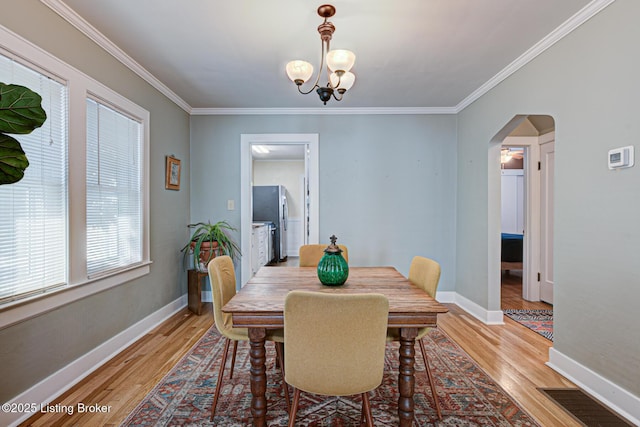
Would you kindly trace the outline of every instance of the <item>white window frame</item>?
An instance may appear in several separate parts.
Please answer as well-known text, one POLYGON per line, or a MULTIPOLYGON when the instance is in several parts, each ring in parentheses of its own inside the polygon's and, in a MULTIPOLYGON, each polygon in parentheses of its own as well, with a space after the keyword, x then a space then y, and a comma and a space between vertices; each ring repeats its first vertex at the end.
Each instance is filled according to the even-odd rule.
POLYGON ((25 65, 55 76, 67 84, 69 105, 68 178, 68 199, 68 281, 67 286, 55 291, 7 303, 0 306, 0 329, 17 323, 94 294, 144 276, 150 272, 149 187, 150 113, 146 110, 4 27, 0 25, 0 48, 25 65), (88 96, 96 97, 124 112, 141 123, 143 132, 142 165, 143 210, 142 219, 142 262, 111 274, 90 279, 87 275, 85 258, 86 250, 86 100, 88 96))

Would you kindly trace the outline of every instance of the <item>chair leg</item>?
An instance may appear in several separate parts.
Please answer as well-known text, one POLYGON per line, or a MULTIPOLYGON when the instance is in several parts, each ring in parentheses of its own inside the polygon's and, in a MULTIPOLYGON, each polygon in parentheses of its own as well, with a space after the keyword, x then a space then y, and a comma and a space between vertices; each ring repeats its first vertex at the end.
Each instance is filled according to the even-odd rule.
POLYGON ((213 421, 220 392, 224 370, 226 363, 227 354, 232 339, 226 338, 221 362, 217 379, 217 382, 214 394, 214 397, 211 409, 210 421, 213 421))
POLYGON ((295 427, 295 419, 298 407, 300 396, 300 390, 296 388, 294 388, 294 396, 292 405, 289 417, 289 422, 288 427, 295 427))
POLYGON ((233 377, 234 368, 235 364, 236 356, 238 345, 238 341, 236 340, 234 340, 234 345, 232 357, 230 373, 230 379, 234 378, 233 377))
POLYGON ((285 381, 284 359, 284 355, 283 353, 284 347, 283 343, 275 342, 276 356, 277 362, 280 368, 282 376, 282 384, 284 395, 286 402, 287 406, 287 410, 290 414, 291 410, 291 405, 288 388, 288 384, 285 381))
POLYGON ((422 338, 417 342, 419 342, 424 361, 425 369, 427 373, 434 401, 437 414, 439 420, 443 419, 442 418, 438 397, 435 385, 431 372, 427 358, 426 350, 422 338))
POLYGON ((368 393, 364 392, 366 393, 362 393, 362 410, 363 414, 365 417, 366 421, 366 425, 369 427, 374 427, 373 420, 369 398, 368 393))

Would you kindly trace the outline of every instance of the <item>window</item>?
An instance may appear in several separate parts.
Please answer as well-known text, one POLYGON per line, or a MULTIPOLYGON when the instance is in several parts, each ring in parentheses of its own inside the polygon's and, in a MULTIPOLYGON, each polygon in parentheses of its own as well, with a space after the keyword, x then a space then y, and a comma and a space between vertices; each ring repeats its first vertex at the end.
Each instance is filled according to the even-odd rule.
POLYGON ((28 87, 42 96, 42 105, 47 114, 47 119, 42 127, 27 135, 10 135, 20 142, 29 160, 29 165, 22 180, 12 185, 0 185, 0 199, 3 207, 0 211, 0 302, 11 301, 18 297, 33 295, 67 284, 67 134, 67 89, 65 85, 45 75, 24 66, 0 54, 0 81, 9 84, 16 84, 28 87))
POLYGON ((17 135, 30 163, 22 181, 0 187, 0 328, 87 296, 137 278, 149 272, 149 118, 147 111, 82 73, 0 26, 0 81, 27 86, 42 96, 44 108, 48 116, 44 126, 28 135, 17 135))
POLYGON ((112 270, 128 266, 142 261, 142 211, 141 162, 142 136, 140 123, 93 99, 87 99, 87 243, 87 272, 90 277, 112 270))

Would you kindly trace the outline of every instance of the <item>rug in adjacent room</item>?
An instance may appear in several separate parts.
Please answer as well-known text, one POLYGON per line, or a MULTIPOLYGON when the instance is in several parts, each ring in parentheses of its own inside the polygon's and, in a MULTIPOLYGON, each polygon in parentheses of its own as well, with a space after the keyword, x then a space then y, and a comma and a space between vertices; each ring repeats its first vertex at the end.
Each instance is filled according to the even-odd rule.
POLYGON ((517 322, 541 335, 549 340, 553 341, 553 310, 535 310, 513 309, 507 309, 502 312, 517 322))
MULTIPOLYGON (((188 425, 251 426, 248 343, 240 343, 233 379, 229 380, 227 368, 214 422, 208 420, 224 341, 213 326, 203 337, 145 398, 124 422, 122 426, 183 426, 188 425)), ((438 425, 453 426, 538 426, 535 421, 454 342, 440 330, 434 328, 424 340, 438 391, 443 420, 438 422, 420 351, 417 347, 415 369, 415 408, 416 424, 421 427, 438 425)), ((358 426, 361 414, 361 401, 359 396, 334 398, 302 393, 296 425, 309 427, 358 426)), ((376 426, 397 426, 399 422, 397 414, 398 344, 394 343, 387 346, 383 384, 369 395, 376 426)), ((267 373, 268 381, 266 394, 268 403, 267 425, 272 426, 287 426, 288 416, 281 386, 282 378, 280 371, 274 367, 275 351, 272 343, 267 343, 267 373)))

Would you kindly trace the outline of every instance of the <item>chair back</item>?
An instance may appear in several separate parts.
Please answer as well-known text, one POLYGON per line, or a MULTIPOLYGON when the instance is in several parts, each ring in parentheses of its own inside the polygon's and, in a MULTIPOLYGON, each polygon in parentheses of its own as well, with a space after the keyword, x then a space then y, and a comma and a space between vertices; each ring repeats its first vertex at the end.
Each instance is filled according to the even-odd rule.
POLYGON ((228 336, 228 332, 232 330, 232 318, 231 314, 222 312, 222 308, 236 293, 236 282, 234 266, 232 260, 228 255, 214 257, 209 263, 208 268, 212 291, 214 322, 217 328, 223 336, 228 336))
POLYGON ((429 295, 434 298, 438 287, 441 270, 439 263, 431 259, 419 256, 415 256, 411 263, 408 277, 411 282, 425 291, 429 295))
POLYGON ((285 299, 284 316, 285 350, 285 382, 301 390, 316 394, 339 396, 363 393, 374 389, 380 385, 383 377, 386 335, 389 306, 387 298, 380 294, 339 294, 296 290, 289 293, 285 299))
MULTIPOLYGON (((319 263, 324 254, 324 250, 327 248, 327 245, 319 244, 309 244, 300 246, 299 251, 299 267, 316 267, 319 263)), ((341 254, 348 263, 348 251, 346 246, 340 244, 336 245, 342 250, 341 254)))

